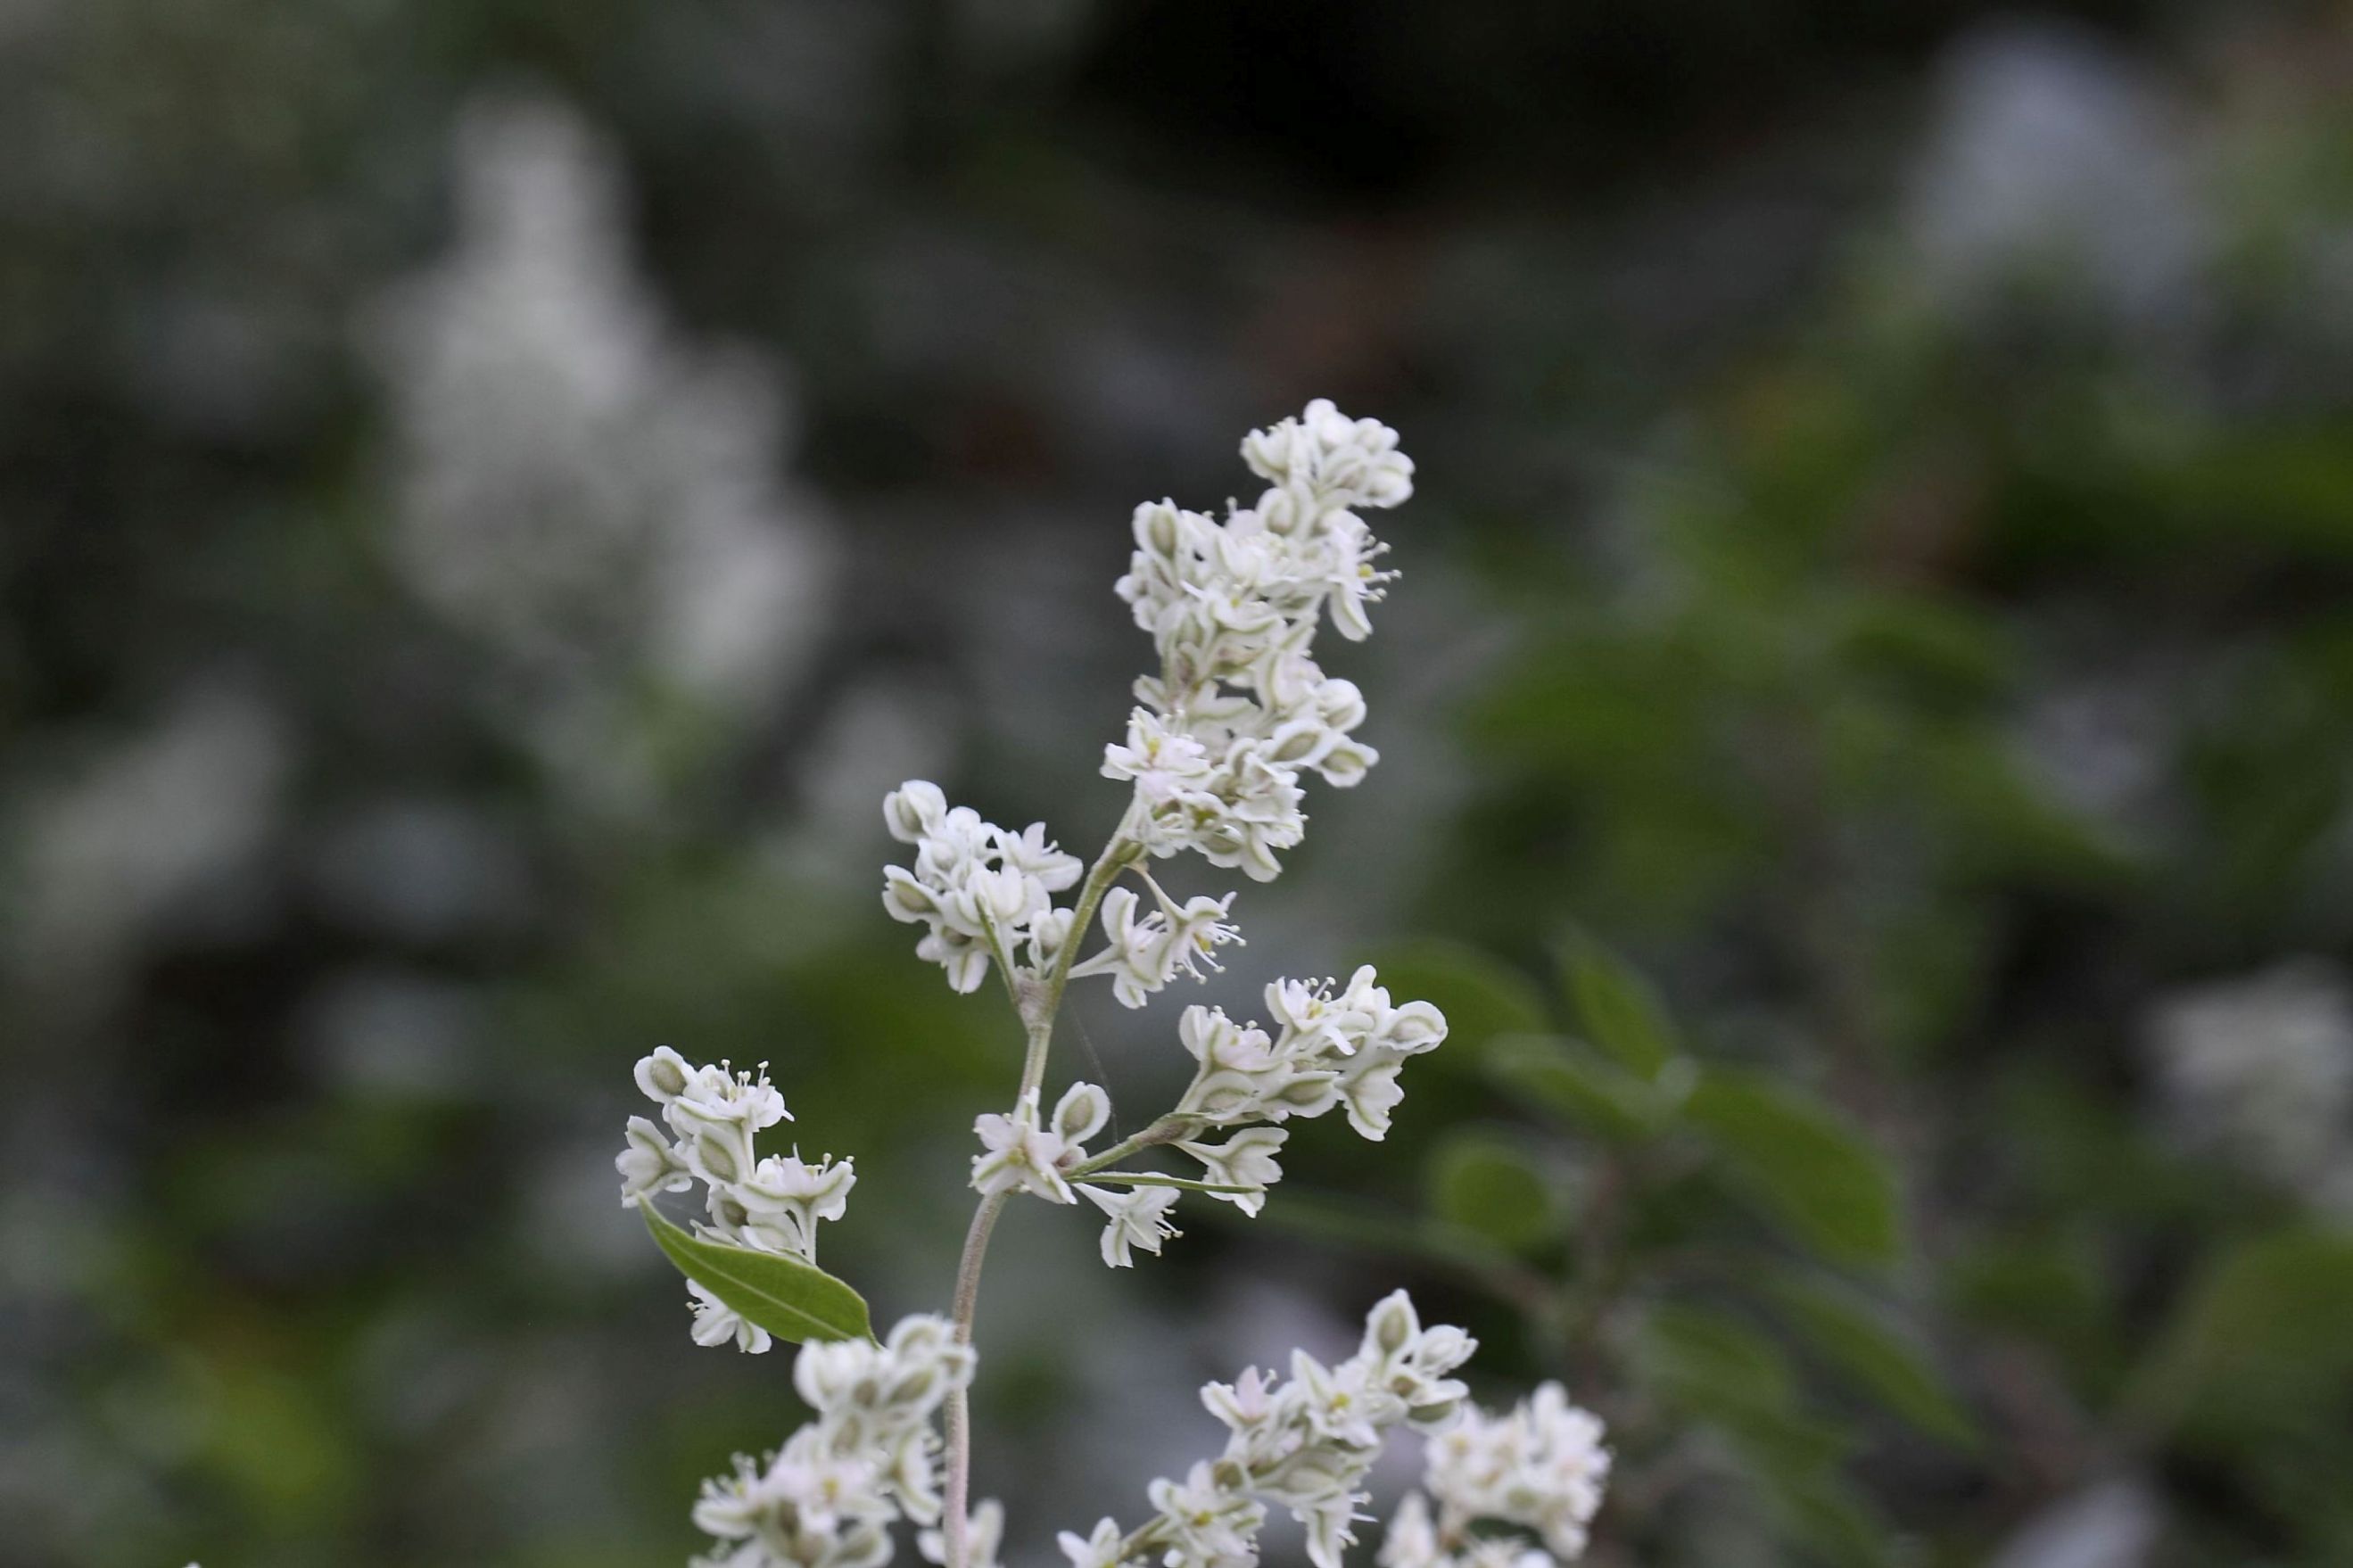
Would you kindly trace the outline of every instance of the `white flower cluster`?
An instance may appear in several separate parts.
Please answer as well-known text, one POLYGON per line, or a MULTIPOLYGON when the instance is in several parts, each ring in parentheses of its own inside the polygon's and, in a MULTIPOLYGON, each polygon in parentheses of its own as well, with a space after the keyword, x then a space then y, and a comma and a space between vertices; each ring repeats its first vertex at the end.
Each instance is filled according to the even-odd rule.
MULTIPOLYGON (((950 807, 938 785, 911 780, 885 797, 885 821, 894 837, 916 847, 914 868, 885 867, 884 908, 895 920, 926 927, 917 955, 943 965, 953 989, 968 994, 983 984, 993 958, 1011 974, 1050 971, 1071 932, 1074 910, 1056 907, 1052 897, 1078 882, 1082 865, 1047 838, 1042 822, 1018 834, 987 821, 967 806, 950 807)), ((1240 939, 1226 918, 1233 898, 1194 897, 1180 906, 1147 878, 1157 908, 1138 915, 1139 895, 1126 888, 1112 888, 1101 902, 1106 948, 1070 970, 1073 977, 1107 973, 1122 1004, 1138 1008, 1181 973, 1204 980, 1204 968, 1218 971, 1214 950, 1240 939)))
POLYGON ((2168 1120, 2189 1146, 2218 1153, 2266 1180, 2337 1209, 2353 1208, 2353 982, 2333 963, 2295 959, 2250 976, 2179 993, 2163 1001, 2146 1031, 2168 1120))
POLYGON ((800 670, 822 627, 830 546, 806 498, 779 486, 778 428, 787 415, 772 368, 744 345, 700 345, 679 333, 630 255, 625 179, 613 148, 562 103, 531 97, 478 101, 464 117, 456 181, 458 246, 446 259, 394 290, 367 334, 389 381, 398 462, 394 562, 425 603, 529 669, 565 679, 618 679, 617 660, 639 659, 666 680, 733 711, 753 712, 800 670))
POLYGON ((1435 1048, 1446 1038, 1447 1024, 1435 1005, 1420 1000, 1394 1006, 1371 966, 1363 966, 1335 995, 1333 982, 1277 981, 1266 988, 1265 1000, 1279 1026, 1272 1036, 1256 1024, 1237 1025, 1219 1008, 1188 1006, 1179 1022, 1180 1039, 1199 1065, 1176 1112, 1208 1127, 1240 1129, 1221 1146, 1187 1140, 1176 1146, 1202 1163, 1212 1184, 1253 1187, 1249 1194, 1220 1194, 1254 1215, 1264 1202, 1264 1187, 1280 1177, 1274 1158, 1286 1134, 1262 1124, 1318 1116, 1341 1105, 1356 1132, 1369 1140, 1381 1141, 1403 1093, 1396 1082, 1405 1059, 1435 1048))
POLYGON ((1155 1479, 1148 1492, 1157 1513, 1134 1534, 1123 1535, 1114 1521, 1104 1518, 1086 1538, 1066 1531, 1058 1539, 1074 1568, 1114 1568, 1155 1557, 1167 1568, 1250 1568, 1258 1560, 1256 1539, 1270 1502, 1283 1506, 1306 1527, 1308 1554, 1318 1568, 1338 1568, 1367 1496, 1359 1489, 1390 1433, 1401 1425, 1433 1433, 1457 1419, 1466 1389, 1450 1374, 1470 1356, 1476 1343, 1460 1329, 1441 1324, 1424 1330, 1407 1293, 1398 1290, 1372 1309, 1357 1354, 1328 1368, 1303 1352, 1293 1352, 1291 1379, 1278 1384, 1252 1368, 1230 1384, 1213 1383, 1203 1387, 1203 1403, 1229 1430, 1221 1456, 1195 1464, 1182 1480, 1155 1479))
POLYGON ((934 1523, 941 1514, 938 1439, 933 1419, 952 1392, 969 1384, 976 1361, 971 1347, 956 1342, 952 1323, 934 1315, 902 1318, 881 1345, 857 1340, 804 1345, 794 1370, 795 1386, 818 1415, 762 1462, 738 1455, 733 1475, 708 1480, 693 1513, 694 1523, 721 1543, 694 1568, 879 1568, 893 1554, 890 1526, 901 1519, 934 1523))
MULTIPOLYGON (((659 1107, 670 1133, 643 1116, 629 1119, 625 1151, 616 1158, 625 1207, 635 1207, 659 1193, 689 1191, 698 1181, 707 1187, 707 1219, 696 1223, 699 1234, 735 1245, 815 1261, 817 1225, 841 1217, 856 1177, 851 1160, 804 1162, 797 1153, 757 1155, 755 1133, 791 1117, 765 1073, 735 1072, 726 1064, 694 1067, 667 1046, 638 1061, 634 1078, 640 1089, 659 1107)), ((742 1319, 698 1283, 689 1282, 697 1342, 714 1346, 732 1339, 744 1351, 759 1354, 771 1347, 769 1332, 742 1319)))
POLYGON ((1304 828, 1300 774, 1312 770, 1337 787, 1357 784, 1377 755, 1352 734, 1366 715, 1362 696, 1352 681, 1325 676, 1312 657, 1312 644, 1326 607, 1343 636, 1356 641, 1370 634, 1366 610, 1394 574, 1374 565, 1387 547, 1374 538, 1357 510, 1397 506, 1411 495, 1412 461, 1397 450, 1397 433, 1374 420, 1350 420, 1320 398, 1297 417, 1252 433, 1241 444, 1245 462, 1270 485, 1250 509, 1230 509, 1223 523, 1166 500, 1139 507, 1133 521, 1137 549, 1117 591, 1157 645, 1161 672, 1140 679, 1125 741, 1107 747, 1103 773, 1134 783, 1139 838, 1155 857, 1196 849, 1212 862, 1267 881, 1281 871, 1275 853, 1300 843, 1304 828))
POLYGON ((1569 1403, 1561 1384, 1547 1382, 1510 1413, 1498 1416, 1472 1408, 1429 1444, 1424 1485, 1440 1510, 1434 1521, 1421 1492, 1409 1493, 1401 1502, 1385 1535, 1379 1568, 1542 1568, 1583 1555, 1588 1526, 1599 1508, 1611 1463, 1599 1417, 1569 1403), (1508 1524, 1534 1531, 1544 1544, 1541 1552, 1513 1536, 1472 1537, 1470 1528, 1479 1521, 1508 1524))
POLYGON ((986 821, 969 807, 948 807, 943 791, 929 782, 911 781, 885 797, 885 820, 894 838, 916 846, 915 868, 886 867, 883 905, 893 919, 928 928, 916 951, 919 956, 942 965, 954 990, 969 994, 982 984, 993 956, 1012 971, 1025 952, 1031 970, 1045 971, 1070 933, 1071 912, 1055 908, 1050 895, 1071 888, 1082 872, 1082 863, 1046 839, 1042 822, 1017 834, 986 821))

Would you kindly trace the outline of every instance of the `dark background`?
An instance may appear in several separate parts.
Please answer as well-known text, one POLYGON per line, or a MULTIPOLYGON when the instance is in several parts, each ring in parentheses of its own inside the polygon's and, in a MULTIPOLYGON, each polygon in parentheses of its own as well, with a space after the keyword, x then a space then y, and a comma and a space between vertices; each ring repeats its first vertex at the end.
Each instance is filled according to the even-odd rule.
MULTIPOLYGON (((694 1484, 797 1420, 786 1364, 692 1347, 677 1281, 616 1202, 610 1163, 646 1049, 772 1062, 805 1149, 856 1155, 860 1184, 825 1257, 888 1317, 943 1304, 965 1215, 970 1118, 1003 1102, 1019 1043, 997 997, 954 998, 879 908, 881 791, 911 775, 1091 854, 1123 804, 1093 770, 1150 649, 1112 595, 1135 501, 1241 493, 1238 437, 1322 395, 1400 429, 1421 489, 1381 530, 1404 572, 1370 641, 1329 661, 1367 689, 1382 763, 1353 795, 1320 790, 1289 875, 1237 900, 1249 945, 1206 997, 1246 1010, 1267 978, 1382 962, 1456 1020, 1381 1146, 1317 1123, 1259 1222, 1186 1209, 1167 1258, 1108 1274, 1088 1225, 1030 1205, 1004 1226, 983 1306, 980 1488, 1008 1499, 1018 1564, 1211 1446, 1198 1382, 1321 1348, 1395 1283, 1481 1335, 1482 1395, 1556 1375, 1610 1418, 1620 1471, 1591 1558, 1619 1564, 2327 1565, 2353 1559, 2353 41, 2341 7, 2242 5, 867 3, 813 0, 0 0, 0 1564, 610 1568, 684 1559, 694 1484), (1660 999, 1680 1060, 1656 1074, 1592 989, 1620 963, 1660 999)), ((1172 1016, 1084 994, 1054 1073, 1106 1081, 1134 1127, 1182 1081, 1172 1016)))

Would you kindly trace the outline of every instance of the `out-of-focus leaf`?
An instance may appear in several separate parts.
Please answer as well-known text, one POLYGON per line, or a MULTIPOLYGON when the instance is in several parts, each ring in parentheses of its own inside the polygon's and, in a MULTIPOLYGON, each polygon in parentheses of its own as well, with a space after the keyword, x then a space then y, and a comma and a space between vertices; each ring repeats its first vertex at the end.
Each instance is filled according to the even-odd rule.
POLYGON ((2326 1430, 2340 1421, 2353 1394, 2353 1236, 2298 1225, 2242 1243, 2213 1259, 2192 1285, 2159 1342, 2138 1397, 2147 1416, 2206 1438, 2229 1440, 2326 1430))
POLYGON ((1885 1266, 1901 1251, 1901 1234, 1894 1174, 1888 1163, 1862 1135, 1828 1108, 1759 1073, 1714 1068, 1699 1079, 1685 1105, 1685 1117, 1715 1148, 1734 1183, 1801 1243, 1831 1261, 1858 1266, 1885 1266))
POLYGON ((1853 1445, 1845 1428, 1804 1409, 1797 1374, 1784 1348, 1746 1320, 1713 1308, 1671 1302, 1655 1308, 1644 1324, 1640 1364, 1655 1391, 1687 1414, 1721 1430, 1769 1507, 1781 1533, 1834 1563, 1873 1568, 1888 1562, 1885 1531, 1839 1473, 1853 1445))
POLYGON ((1845 1568, 1883 1568, 1899 1560, 1885 1523, 1866 1497, 1835 1470, 1823 1470, 1809 1476, 1767 1475, 1762 1478, 1781 1533, 1823 1559, 1845 1568))
POLYGON ((1647 981, 1615 953, 1590 939, 1580 935, 1571 938, 1562 959, 1567 985, 1587 1037, 1621 1065, 1646 1079, 1653 1079, 1678 1052, 1674 1026, 1647 981))
POLYGON ((1766 1292, 1788 1325, 1855 1387, 1924 1432, 1964 1449, 1975 1449, 1979 1440, 1978 1430, 1924 1349, 1889 1324, 1878 1310, 1848 1289, 1820 1279, 1784 1274, 1770 1280, 1766 1292))
POLYGON ((1550 1026, 1542 992, 1520 971, 1468 945, 1439 942, 1418 942, 1383 950, 1376 958, 1382 983, 1397 1000, 1421 999, 1434 1003, 1448 1019, 1450 1050, 1464 1054, 1500 1034, 1542 1032, 1550 1026))
POLYGON ((1741 1318, 1713 1308, 1668 1301, 1652 1309, 1644 1323, 1641 1354, 1645 1371, 1662 1393, 1691 1408, 1710 1412, 1788 1411, 1795 1405, 1799 1382, 1786 1352, 1770 1338, 1741 1318))
POLYGON ((1484 1061, 1489 1075, 1510 1092, 1613 1141, 1645 1137, 1660 1124, 1668 1110, 1668 1097, 1660 1089, 1593 1053, 1581 1050, 1557 1037, 1523 1034, 1500 1037, 1491 1044, 1484 1061))
POLYGON ((1476 1233, 1507 1250, 1525 1252, 1542 1245, 1556 1236, 1557 1216, 1552 1186, 1525 1150, 1495 1135, 1472 1131, 1451 1136, 1432 1157, 1429 1169, 1431 1208, 1445 1223, 1476 1233))
POLYGON ((645 1205, 640 1205, 655 1240, 674 1265, 745 1320, 790 1342, 871 1338, 870 1311, 861 1296, 845 1282, 797 1258, 706 1240, 684 1231, 645 1205))

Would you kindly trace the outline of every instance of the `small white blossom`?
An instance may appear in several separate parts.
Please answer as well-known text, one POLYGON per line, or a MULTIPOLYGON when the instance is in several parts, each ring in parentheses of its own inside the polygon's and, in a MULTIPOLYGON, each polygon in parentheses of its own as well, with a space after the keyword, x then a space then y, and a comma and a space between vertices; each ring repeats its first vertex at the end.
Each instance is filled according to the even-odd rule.
POLYGON ((733 1341, 740 1351, 753 1354, 764 1353, 771 1348, 772 1337, 767 1331, 742 1318, 699 1282, 689 1279, 690 1303, 695 1319, 691 1335, 697 1344, 711 1348, 733 1341))
POLYGON ((1289 1135, 1281 1128, 1258 1126, 1240 1129, 1219 1145, 1184 1140, 1174 1146, 1203 1165, 1202 1180, 1214 1185, 1238 1187, 1245 1191, 1210 1194, 1254 1217, 1264 1206, 1267 1188, 1281 1179, 1282 1173, 1276 1157, 1289 1135))
MULTIPOLYGON (((1004 1515, 1001 1504, 995 1499, 982 1500, 967 1516, 965 1544, 969 1568, 997 1568, 1002 1545, 1004 1515)), ((929 1563, 944 1565, 948 1560, 944 1530, 928 1529, 917 1533, 918 1552, 929 1563)))
POLYGON ((1083 1538, 1070 1531, 1058 1533, 1057 1543, 1072 1568, 1120 1568, 1125 1558, 1123 1549, 1124 1537, 1114 1520, 1107 1517, 1100 1520, 1089 1536, 1083 1538))
POLYGON ((1012 1115, 985 1114, 976 1120, 974 1130, 983 1144, 983 1152, 973 1160, 972 1185, 986 1196, 1010 1191, 1028 1191, 1056 1204, 1070 1204, 1076 1201, 1059 1170, 1071 1148, 1060 1133, 1039 1125, 1039 1097, 1034 1090, 1023 1096, 1012 1115))
POLYGON ((1150 885, 1158 907, 1138 918, 1139 897, 1128 888, 1113 888, 1103 899, 1101 919, 1108 946, 1071 969, 1072 978, 1106 973, 1113 977, 1115 998, 1124 1006, 1138 1008, 1181 973, 1204 981, 1203 965, 1214 972, 1223 968, 1214 958, 1215 948, 1241 940, 1236 928, 1225 921, 1234 895, 1218 899, 1197 895, 1179 907, 1154 883, 1150 885))
POLYGON ((694 1176, 679 1157, 673 1145, 649 1120, 641 1116, 630 1118, 626 1130, 627 1146, 614 1163, 623 1180, 623 1206, 634 1207, 649 1194, 684 1191, 693 1186, 694 1176))
POLYGON ((1165 1217, 1181 1195, 1178 1189, 1155 1185, 1137 1186, 1124 1192, 1115 1192, 1081 1183, 1076 1190, 1106 1215, 1109 1220, 1100 1244, 1105 1265, 1121 1268, 1132 1266, 1132 1247, 1139 1247, 1155 1255, 1160 1254, 1164 1238, 1182 1235, 1165 1217))

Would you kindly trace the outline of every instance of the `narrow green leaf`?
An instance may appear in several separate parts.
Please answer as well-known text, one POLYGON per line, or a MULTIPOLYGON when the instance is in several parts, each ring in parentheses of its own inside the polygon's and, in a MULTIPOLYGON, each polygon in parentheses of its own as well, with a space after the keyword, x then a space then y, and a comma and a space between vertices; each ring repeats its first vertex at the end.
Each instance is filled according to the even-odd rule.
POLYGON ((1652 1079, 1679 1051, 1673 1025, 1646 979, 1609 949, 1581 934, 1571 938, 1562 956, 1568 989, 1588 1036, 1620 1064, 1644 1078, 1652 1079))
POLYGON ((872 1338, 867 1302, 848 1284, 799 1258, 700 1238, 674 1225, 646 1204, 640 1206, 654 1239, 677 1268, 745 1320, 790 1342, 872 1338))
POLYGON ((1894 1175, 1888 1163, 1866 1139, 1828 1107, 1765 1074, 1714 1068, 1701 1077, 1685 1105, 1686 1117, 1714 1145, 1734 1184, 1802 1244, 1833 1262, 1882 1267, 1894 1260, 1902 1247, 1894 1175))
POLYGON ((1979 1433, 1926 1352, 1887 1322, 1880 1311, 1852 1290, 1825 1280, 1784 1274, 1768 1281, 1765 1291, 1785 1321, 1851 1384, 1920 1430, 1967 1451, 1978 1447, 1979 1433))
POLYGON ((1555 1238, 1558 1217, 1552 1186, 1525 1149, 1493 1134, 1474 1131, 1452 1135, 1434 1154, 1428 1168, 1431 1208, 1444 1222, 1475 1233, 1511 1252, 1527 1252, 1555 1238))

